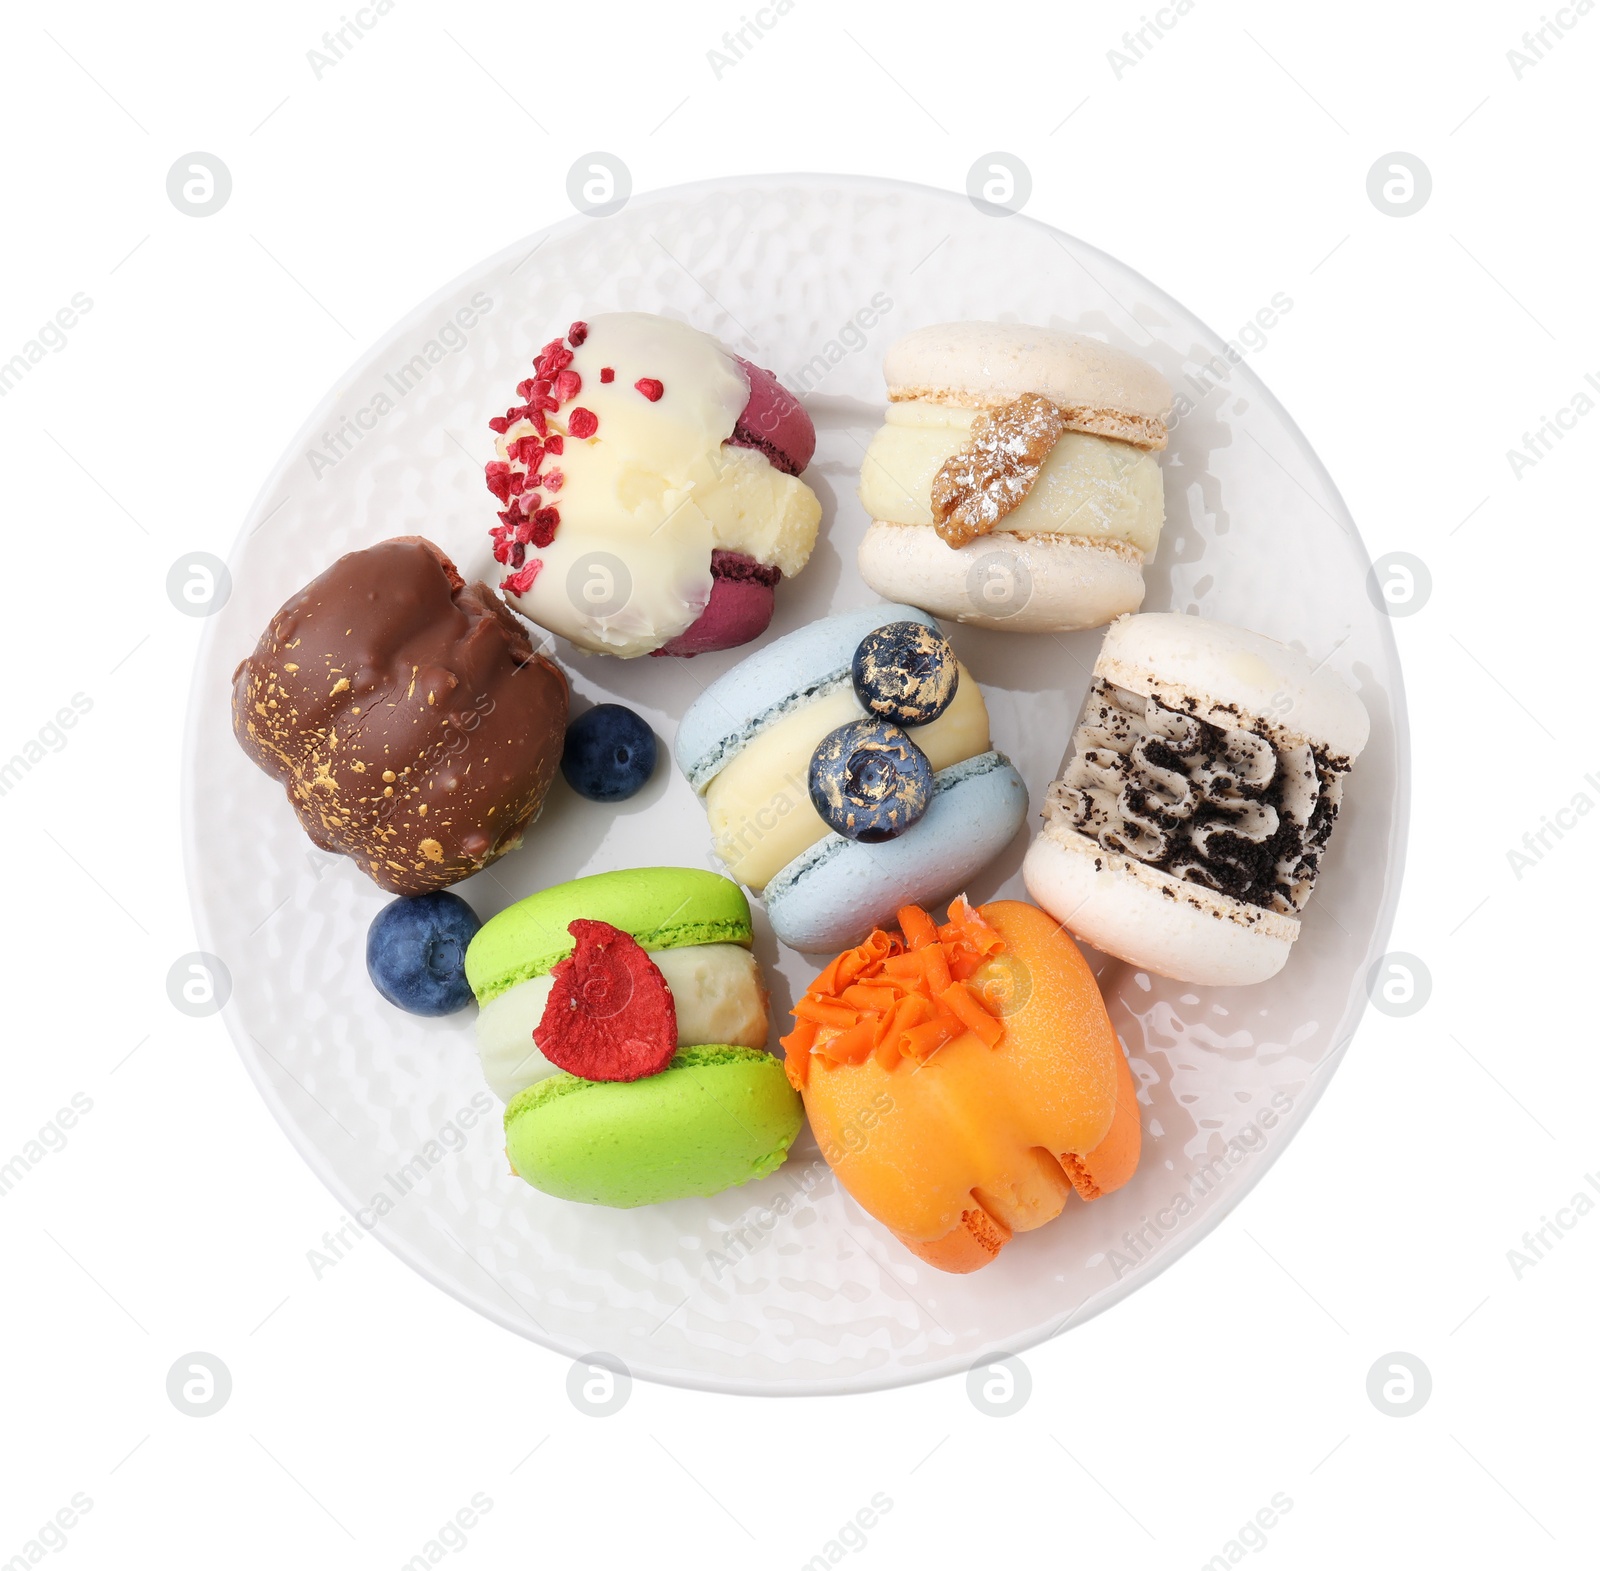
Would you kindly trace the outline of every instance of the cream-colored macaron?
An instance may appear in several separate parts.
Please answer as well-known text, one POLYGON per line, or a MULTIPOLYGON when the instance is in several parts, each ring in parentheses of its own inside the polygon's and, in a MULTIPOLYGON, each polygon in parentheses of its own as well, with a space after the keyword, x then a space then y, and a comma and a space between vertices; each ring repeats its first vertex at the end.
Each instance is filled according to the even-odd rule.
POLYGON ((1141 606, 1144 568, 1156 548, 1164 517, 1162 474, 1152 453, 1165 446, 1171 390, 1161 373, 1141 359, 1094 338, 1025 324, 964 322, 924 327, 895 342, 884 357, 890 407, 863 463, 859 495, 873 521, 857 556, 864 579, 881 594, 956 620, 1018 631, 1064 631, 1097 626, 1141 606))
POLYGON ((1164 376, 1146 361, 1093 337, 1025 324, 969 321, 923 327, 894 342, 885 353, 884 373, 891 402, 911 400, 981 409, 1003 404, 1026 392, 1042 393, 1065 412, 1069 429, 1116 438, 1148 449, 1163 449, 1167 441, 1166 419, 1173 393, 1164 376))
POLYGON ((1044 825, 1024 859, 1023 878, 1034 899, 1080 938, 1103 951, 1158 974, 1201 985, 1241 985, 1265 980, 1281 970, 1296 939, 1339 809, 1344 778, 1368 739, 1369 719, 1359 699, 1339 678, 1292 649, 1255 633, 1188 616, 1156 613, 1122 618, 1108 630, 1066 768, 1048 794, 1044 825))

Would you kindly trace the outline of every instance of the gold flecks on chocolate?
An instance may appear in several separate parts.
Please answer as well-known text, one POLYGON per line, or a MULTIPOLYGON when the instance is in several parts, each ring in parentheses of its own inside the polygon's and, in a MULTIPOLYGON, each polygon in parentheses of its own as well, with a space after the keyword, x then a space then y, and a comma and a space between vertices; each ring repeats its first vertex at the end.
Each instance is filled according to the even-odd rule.
POLYGON ((532 651, 525 631, 483 584, 465 584, 435 545, 412 536, 346 555, 284 604, 234 678, 234 730, 251 759, 282 783, 300 820, 316 844, 347 853, 382 887, 398 894, 416 894, 454 884, 510 849, 521 828, 536 817, 562 752, 568 687, 558 668, 532 651), (497 765, 477 789, 457 789, 450 740, 480 727, 497 765), (298 643, 309 652, 298 666, 283 653, 298 643), (364 697, 356 705, 354 683, 359 673, 364 697), (366 785, 366 774, 381 775, 384 784, 366 785))
POLYGON ((989 532, 1028 495, 1044 462, 1067 426, 1061 411, 1051 400, 1037 393, 1025 393, 1008 403, 979 415, 972 426, 970 444, 943 464, 932 482, 931 501, 935 529, 946 544, 956 549, 989 532))

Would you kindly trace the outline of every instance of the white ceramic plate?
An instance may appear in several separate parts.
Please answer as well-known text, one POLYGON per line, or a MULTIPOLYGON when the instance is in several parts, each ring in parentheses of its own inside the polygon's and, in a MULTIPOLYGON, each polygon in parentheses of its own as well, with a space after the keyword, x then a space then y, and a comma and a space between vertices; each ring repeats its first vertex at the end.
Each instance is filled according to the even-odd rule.
MULTIPOLYGON (((188 875, 202 945, 232 970, 229 1031, 274 1115, 349 1215, 431 1280, 495 1321, 568 1355, 610 1351, 638 1376, 726 1391, 784 1393, 865 1390, 946 1374, 1031 1345, 1112 1305, 1203 1237, 1264 1173, 1311 1109, 1360 1018, 1367 967, 1383 949, 1398 889, 1405 835, 1407 751, 1402 687, 1392 635, 1364 589, 1369 562, 1343 503, 1303 437, 1245 364, 1229 364, 1218 337, 1155 287, 1102 253, 1021 216, 986 216, 962 196, 854 178, 793 176, 711 182, 636 199, 613 217, 576 217, 485 262, 417 309, 355 364, 321 403, 263 488, 233 551, 231 601, 209 622, 191 699, 185 772, 188 875), (861 454, 882 413, 881 351, 913 326, 962 318, 1011 318, 1087 331, 1152 359, 1191 403, 1163 457, 1168 518, 1145 604, 1242 624, 1304 648, 1358 690, 1374 722, 1300 940, 1283 974, 1259 988, 1205 991, 1094 960, 1141 1089, 1146 1146, 1127 1188, 1010 1244, 996 1264, 970 1277, 945 1276, 912 1259, 838 1189, 805 1132, 784 1170, 763 1182, 703 1200, 619 1213, 546 1198, 510 1176, 477 1066, 470 1013, 428 1022, 392 1010, 368 984, 363 959, 367 924, 388 898, 346 862, 313 851, 276 785, 248 762, 229 734, 230 675, 281 601, 340 554, 404 532, 432 536, 469 572, 493 573, 486 546, 494 505, 482 482, 490 416, 504 408, 534 349, 579 317, 614 309, 654 310, 691 321, 804 392, 821 438, 809 480, 824 499, 824 536, 806 573, 782 587, 773 635, 873 597, 853 568, 865 518, 853 492, 861 454)), ((618 811, 577 800, 558 779, 543 820, 521 850, 459 888, 483 917, 557 880, 631 864, 713 865, 702 808, 665 756, 654 781, 618 811)), ((953 642, 986 689, 996 741, 1026 777, 1036 811, 1063 757, 1099 635, 1028 636, 955 629, 953 642)), ((740 652, 683 660, 618 661, 556 646, 581 701, 616 699, 643 712, 669 747, 677 715, 740 652)), ((775 1037, 817 964, 778 946, 757 910, 757 949, 774 985, 775 1037)), ((969 893, 1021 896, 1022 835, 969 893)))

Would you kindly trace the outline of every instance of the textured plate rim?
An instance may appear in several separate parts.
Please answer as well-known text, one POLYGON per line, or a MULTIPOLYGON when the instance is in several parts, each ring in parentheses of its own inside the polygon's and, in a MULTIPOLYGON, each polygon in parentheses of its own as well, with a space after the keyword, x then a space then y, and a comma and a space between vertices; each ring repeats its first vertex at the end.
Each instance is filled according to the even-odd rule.
MULTIPOLYGON (((913 1368, 891 1362, 849 1378, 786 1382, 695 1374, 671 1368, 628 1367, 632 1379, 721 1395, 806 1397, 868 1394, 950 1377, 1032 1349, 1095 1318, 1168 1270, 1213 1232, 1255 1188, 1302 1130, 1354 1040, 1368 1003, 1363 995, 1336 1022, 1334 1048, 1308 1075, 1307 1090, 1270 1162, 1252 1165, 1228 1198, 1162 1251, 1150 1268, 1096 1294, 1093 1308, 1071 1314, 1060 1327, 999 1343, 975 1360, 960 1354, 913 1368)), ((596 220, 576 214, 531 233, 476 262, 423 299, 356 354, 289 439, 248 507, 229 551, 230 571, 250 539, 250 524, 296 461, 306 438, 385 346, 400 341, 467 283, 537 245, 596 220)), ((1409 717, 1403 670, 1391 622, 1385 618, 1375 625, 1395 676, 1390 699, 1394 730, 1394 798, 1383 892, 1368 942, 1367 965, 1385 951, 1401 893, 1409 838, 1411 759, 1409 717)), ((198 939, 202 947, 213 941, 201 883, 196 829, 199 722, 218 624, 208 619, 197 650, 186 706, 179 803, 186 889, 198 939)), ((845 191, 959 201, 962 194, 915 182, 865 175, 793 172, 720 176, 635 194, 629 205, 665 204, 760 183, 802 184, 820 193, 845 191)), ((324 1165, 320 1146, 303 1128, 249 1042, 247 1027, 226 1006, 220 1013, 246 1071, 273 1117, 312 1172, 346 1210, 362 1202, 324 1165)), ((442 1275, 403 1238, 375 1228, 372 1234, 418 1275, 472 1311, 535 1344, 576 1361, 595 1349, 527 1325, 442 1275)), ((1236 368, 1288 429, 1339 509, 1358 554, 1372 564, 1366 544, 1336 484, 1300 427, 1251 366, 1236 368)), ((1225 341, 1209 324, 1135 269, 1091 244, 1024 213, 1011 218, 1135 277, 1152 297, 1197 323, 1217 350, 1225 341)))

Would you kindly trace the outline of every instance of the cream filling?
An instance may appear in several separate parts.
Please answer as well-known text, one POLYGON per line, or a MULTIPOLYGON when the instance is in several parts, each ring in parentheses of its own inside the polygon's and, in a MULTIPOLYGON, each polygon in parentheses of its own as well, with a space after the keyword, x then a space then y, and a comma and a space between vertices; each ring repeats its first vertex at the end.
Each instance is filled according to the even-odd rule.
MULTIPOLYGON (((583 648, 625 656, 644 655, 693 624, 710 598, 712 547, 740 551, 791 576, 802 568, 815 540, 821 504, 803 483, 774 469, 759 452, 723 448, 749 398, 746 376, 714 339, 684 324, 640 312, 595 316, 570 368, 582 378, 577 396, 547 417, 550 431, 564 434, 564 452, 543 461, 542 472, 562 471, 563 485, 545 498, 562 516, 552 544, 527 551, 527 561, 544 563, 527 592, 507 597, 521 613, 583 648), (590 409, 599 421, 595 436, 578 441, 567 430, 573 409, 590 409), (634 385, 645 376, 662 382, 663 395, 652 403, 634 385), (609 384, 599 378, 605 366, 616 373, 609 384)), ((535 429, 523 420, 496 441, 504 460, 510 443, 535 429)))
POLYGON ((778 568, 788 578, 801 572, 816 543, 821 514, 820 502, 810 488, 795 477, 773 467, 762 453, 748 448, 728 446, 720 450, 718 475, 709 485, 696 491, 696 500, 710 523, 715 547, 740 552, 762 564, 778 568))
POLYGON ((1110 851, 1265 910, 1293 916, 1305 908, 1338 810, 1344 770, 1303 741, 1273 738, 1256 729, 1212 724, 1099 678, 1074 738, 1074 756, 1047 795, 1046 814, 1110 851))
MULTIPOLYGON (((830 731, 866 716, 847 677, 841 683, 762 730, 712 779, 704 796, 715 851, 735 880, 758 893, 783 867, 831 832, 811 803, 808 787, 810 761, 817 745, 830 731)), ((956 694, 943 714, 931 724, 912 729, 910 734, 937 772, 990 749, 988 713, 979 684, 962 665, 956 694)))
MULTIPOLYGON (((722 943, 651 951, 650 956, 672 991, 677 1018, 679 1048, 706 1045, 765 1046, 769 1027, 766 991, 753 953, 739 945, 722 943)), ((483 1072, 493 1093, 507 1102, 521 1089, 558 1072, 532 1040, 554 985, 550 974, 520 982, 481 1008, 475 1033, 483 1072)))
MULTIPOLYGON (((1149 557, 1155 551, 1165 516, 1161 467, 1149 452, 1114 439, 1070 431, 1062 434, 1046 459, 1029 494, 997 526, 998 532, 1068 534, 1089 539, 1127 542, 1149 557)), ((898 524, 932 526, 931 487, 939 468, 969 444, 971 427, 981 410, 908 401, 889 405, 883 425, 869 444, 862 470, 858 496, 872 518, 898 524)))

